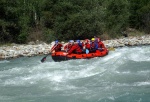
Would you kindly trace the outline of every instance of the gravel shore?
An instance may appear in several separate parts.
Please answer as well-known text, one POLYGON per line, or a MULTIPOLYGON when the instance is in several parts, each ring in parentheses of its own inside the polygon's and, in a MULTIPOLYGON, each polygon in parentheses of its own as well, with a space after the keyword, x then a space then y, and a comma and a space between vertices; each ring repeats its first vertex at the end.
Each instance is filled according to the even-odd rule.
MULTIPOLYGON (((33 56, 47 54, 49 53, 49 51, 54 43, 55 42, 53 42, 49 44, 43 42, 39 43, 35 43, 31 42, 29 44, 25 45, 11 44, 11 46, 1 46, 0 49, 0 58, 1 60, 4 59, 16 58, 22 56, 33 56)), ((103 41, 103 42, 108 49, 110 48, 114 48, 127 46, 131 46, 146 45, 150 45, 150 35, 143 35, 145 36, 133 37, 126 37, 118 39, 108 40, 103 41)), ((65 44, 64 42, 61 43, 65 44)))

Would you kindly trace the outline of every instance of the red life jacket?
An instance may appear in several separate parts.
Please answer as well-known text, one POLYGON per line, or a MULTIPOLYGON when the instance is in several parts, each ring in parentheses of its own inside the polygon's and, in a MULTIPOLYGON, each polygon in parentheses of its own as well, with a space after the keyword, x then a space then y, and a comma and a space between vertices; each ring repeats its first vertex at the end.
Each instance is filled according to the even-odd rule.
POLYGON ((98 43, 98 48, 105 48, 105 46, 100 40, 98 43))
POLYGON ((69 50, 70 49, 72 45, 70 44, 68 44, 64 46, 64 50, 69 50))
POLYGON ((51 51, 55 50, 55 52, 61 51, 62 44, 55 44, 51 49, 51 51))
POLYGON ((80 53, 78 54, 82 53, 82 51, 79 45, 78 44, 74 44, 68 52, 68 54, 75 53, 80 53))
POLYGON ((92 46, 88 43, 86 43, 85 46, 86 49, 90 49, 91 47, 92 46))

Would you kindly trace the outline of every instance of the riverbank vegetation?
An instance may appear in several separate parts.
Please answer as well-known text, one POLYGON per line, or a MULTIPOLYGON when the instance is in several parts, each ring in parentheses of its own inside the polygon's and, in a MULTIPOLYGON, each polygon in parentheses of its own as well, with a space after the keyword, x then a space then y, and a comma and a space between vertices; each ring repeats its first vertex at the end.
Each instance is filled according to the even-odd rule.
POLYGON ((133 28, 139 31, 146 33, 150 33, 150 0, 0 0, 0 15, 1 13, 0 20, 0 43, 26 43, 29 41, 34 41, 38 40, 46 42, 50 42, 56 39, 62 40, 77 39, 81 39, 90 38, 94 36, 100 36, 104 38, 115 38, 129 32, 127 32, 129 28, 133 28))

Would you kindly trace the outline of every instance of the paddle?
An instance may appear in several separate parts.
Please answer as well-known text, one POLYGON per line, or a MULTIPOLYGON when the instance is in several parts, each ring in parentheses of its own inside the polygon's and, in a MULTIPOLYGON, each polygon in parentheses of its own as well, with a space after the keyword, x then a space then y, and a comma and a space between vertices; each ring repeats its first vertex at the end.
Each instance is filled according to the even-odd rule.
POLYGON ((46 56, 41 59, 42 64, 46 59, 47 56, 51 54, 52 53, 47 54, 46 56))
POLYGON ((113 47, 109 47, 108 50, 111 51, 115 51, 115 48, 113 47))
POLYGON ((53 49, 52 48, 49 54, 48 52, 48 54, 41 59, 42 64, 46 59, 47 56, 52 54, 50 53, 54 50, 58 44, 56 45, 55 45, 53 49))

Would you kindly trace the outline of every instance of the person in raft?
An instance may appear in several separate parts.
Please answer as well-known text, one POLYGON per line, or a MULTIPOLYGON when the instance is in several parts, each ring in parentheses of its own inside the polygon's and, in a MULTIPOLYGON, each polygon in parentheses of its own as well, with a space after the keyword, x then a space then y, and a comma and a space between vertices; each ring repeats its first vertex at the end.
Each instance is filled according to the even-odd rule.
POLYGON ((78 54, 82 54, 82 50, 79 45, 72 40, 71 43, 71 48, 69 49, 67 54, 73 54, 71 53, 78 54))
POLYGON ((89 51, 91 47, 90 44, 90 40, 89 39, 85 39, 84 46, 86 47, 83 49, 88 49, 89 51))
MULTIPOLYGON (((83 51, 85 54, 87 49, 89 51, 90 49, 90 40, 89 39, 85 39, 83 43, 83 51)), ((89 52, 88 52, 88 53, 89 53, 89 52)))
POLYGON ((83 51, 83 49, 84 43, 79 40, 76 40, 76 42, 83 51))
POLYGON ((106 48, 104 44, 99 37, 98 39, 97 37, 98 46, 98 50, 102 51, 106 48))
POLYGON ((92 38, 91 41, 90 47, 90 51, 91 53, 96 52, 96 51, 98 48, 98 44, 97 40, 94 39, 96 38, 92 38))
POLYGON ((62 44, 58 42, 60 41, 56 40, 55 43, 51 49, 50 52, 54 53, 55 52, 61 51, 62 44))
POLYGON ((72 46, 71 43, 73 40, 69 40, 68 45, 67 43, 64 47, 64 49, 67 53, 68 51, 71 47, 72 46))

